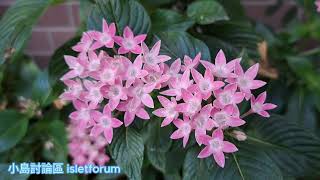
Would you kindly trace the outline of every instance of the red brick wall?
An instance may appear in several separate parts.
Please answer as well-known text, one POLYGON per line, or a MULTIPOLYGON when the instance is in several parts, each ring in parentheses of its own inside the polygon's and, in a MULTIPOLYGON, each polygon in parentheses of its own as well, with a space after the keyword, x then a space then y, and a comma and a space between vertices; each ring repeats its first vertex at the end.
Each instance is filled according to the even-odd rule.
MULTIPOLYGON (((69 1, 69 2, 49 8, 47 12, 43 15, 37 25, 34 27, 31 39, 29 41, 25 52, 29 55, 33 57, 39 65, 43 67, 46 66, 54 50, 74 35, 80 21, 79 18, 79 3, 76 1, 69 1)), ((275 28, 281 27, 281 22, 279 17, 283 16, 287 9, 294 5, 293 1, 289 0, 283 8, 273 16, 269 17, 264 14, 267 7, 274 4, 277 0, 242 0, 242 2, 245 7, 246 12, 248 16, 256 20, 261 21, 275 28)), ((5 10, 16 0, 0 0, 0 17, 5 11, 5 10)))

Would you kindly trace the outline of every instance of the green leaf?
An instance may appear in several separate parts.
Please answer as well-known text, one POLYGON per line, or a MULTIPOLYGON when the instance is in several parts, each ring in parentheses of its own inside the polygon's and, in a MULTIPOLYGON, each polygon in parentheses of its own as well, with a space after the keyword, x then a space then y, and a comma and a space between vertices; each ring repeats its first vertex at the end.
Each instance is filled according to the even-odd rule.
POLYGON ((32 26, 36 23, 38 19, 46 9, 54 0, 17 0, 14 5, 11 6, 2 17, 0 23, 0 66, 4 61, 5 59, 4 55, 7 50, 12 48, 19 52, 24 46, 26 41, 27 41, 31 34, 32 26))
POLYGON ((227 0, 229 1, 223 0, 214 0, 220 3, 224 8, 228 15, 232 21, 241 22, 246 22, 248 21, 247 16, 246 17, 245 11, 241 3, 241 1, 237 0, 227 0))
POLYGON ((194 21, 189 19, 183 15, 182 15, 175 11, 166 9, 158 9, 153 13, 151 14, 152 26, 152 30, 153 32, 170 31, 185 31, 191 27, 194 23, 194 21))
POLYGON ((161 127, 161 120, 160 118, 152 117, 152 121, 148 123, 148 132, 150 135, 146 144, 147 150, 146 149, 148 159, 153 166, 162 172, 165 173, 166 165, 166 158, 167 152, 169 149, 171 145, 172 141, 170 138, 170 134, 172 133, 172 128, 171 126, 161 127))
POLYGON ((311 91, 316 92, 319 96, 320 94, 320 80, 319 82, 320 77, 319 73, 315 70, 313 65, 310 61, 310 60, 304 57, 294 56, 289 56, 291 57, 287 57, 287 61, 289 65, 289 66, 300 79, 304 80, 306 85, 311 91))
MULTIPOLYGON (((15 174, 10 174, 10 172, 8 172, 8 169, 11 164, 0 164, 0 176, 2 180, 27 180, 30 175, 28 174, 19 174, 19 172, 15 172, 15 174)), ((18 164, 14 164, 17 166, 18 166, 18 164)))
POLYGON ((218 2, 214 1, 196 1, 189 5, 187 11, 187 15, 198 23, 203 25, 208 24, 215 23, 213 22, 224 20, 229 20, 229 18, 223 7, 218 2))
POLYGON ((320 170, 320 139, 306 129, 299 126, 294 122, 293 123, 290 119, 286 120, 281 116, 277 115, 273 115, 268 119, 257 118, 252 120, 249 127, 251 129, 248 133, 248 140, 254 142, 261 147, 260 150, 265 152, 272 160, 276 164, 278 165, 282 172, 286 176, 292 176, 296 177, 309 176, 320 176, 319 168, 320 170))
POLYGON ((231 154, 225 153, 226 159, 225 167, 223 168, 220 167, 215 163, 213 158, 207 158, 206 160, 209 170, 211 170, 210 175, 210 179, 220 180, 229 179, 255 180, 270 180, 268 179, 277 180, 283 180, 282 175, 280 170, 276 164, 262 151, 259 149, 257 149, 255 144, 250 144, 249 140, 246 142, 240 142, 236 144, 239 150, 239 151, 231 154))
POLYGON ((51 91, 51 87, 49 83, 48 71, 44 71, 39 73, 37 77, 33 83, 32 88, 32 99, 35 100, 41 104, 39 105, 46 105, 51 102, 46 102, 46 101, 48 98, 51 91))
POLYGON ((101 30, 102 25, 102 21, 103 17, 109 24, 113 22, 116 24, 118 35, 122 35, 125 27, 128 26, 132 29, 135 34, 147 34, 151 26, 150 18, 144 8, 141 4, 134 0, 97 0, 95 6, 94 6, 88 19, 87 26, 88 30, 101 30))
MULTIPOLYGON (((183 167, 183 179, 186 180, 197 180, 210 179, 209 176, 209 172, 207 168, 207 166, 204 160, 202 159, 197 158, 198 155, 200 151, 198 147, 194 146, 193 148, 189 149, 186 155, 183 167)), ((211 158, 210 158, 211 160, 213 159, 211 158)))
POLYGON ((123 128, 117 129, 117 130, 114 134, 113 140, 111 144, 109 146, 109 150, 112 157, 115 160, 116 164, 120 166, 122 172, 124 172, 130 179, 134 179, 137 180, 141 179, 141 167, 142 167, 144 147, 143 140, 140 134, 133 128, 127 127, 129 128, 123 128))
POLYGON ((0 125, 1 123, 0 130, 0 152, 2 152, 8 150, 16 145, 24 136, 27 130, 28 124, 28 120, 26 116, 27 115, 25 115, 13 110, 6 110, 1 112, 0 113, 0 125))
POLYGON ((215 55, 221 48, 225 53, 225 54, 233 58, 238 57, 241 51, 245 49, 250 57, 259 57, 257 50, 257 43, 261 41, 261 37, 257 35, 251 25, 245 23, 231 22, 224 23, 218 23, 210 25, 205 27, 204 32, 205 35, 200 35, 199 38, 203 40, 207 44, 210 49, 210 52, 215 55))
POLYGON ((160 51, 162 54, 169 55, 172 59, 168 62, 171 63, 176 59, 179 58, 183 59, 186 54, 192 58, 193 58, 199 53, 201 52, 201 59, 206 60, 210 60, 210 53, 208 48, 205 43, 204 43, 200 40, 199 40, 184 32, 179 32, 172 31, 168 32, 162 32, 155 35, 154 40, 155 41, 161 40, 161 47, 160 51))

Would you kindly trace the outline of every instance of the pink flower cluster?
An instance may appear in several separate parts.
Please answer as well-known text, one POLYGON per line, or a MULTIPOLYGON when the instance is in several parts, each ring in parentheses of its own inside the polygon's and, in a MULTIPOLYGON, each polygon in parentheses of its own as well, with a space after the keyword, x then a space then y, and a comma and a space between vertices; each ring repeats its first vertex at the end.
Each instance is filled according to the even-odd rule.
POLYGON ((83 130, 78 128, 76 124, 72 123, 68 126, 68 138, 70 141, 68 146, 69 150, 69 153, 73 160, 73 164, 83 165, 88 164, 94 164, 103 165, 108 162, 110 160, 109 156, 105 154, 105 147, 107 143, 103 137, 101 136, 95 138, 90 136, 87 130, 83 130))
POLYGON ((317 12, 320 12, 320 0, 316 0, 315 3, 315 4, 317 8, 317 12))
POLYGON ((206 145, 197 157, 201 158, 205 158, 212 155, 219 166, 224 167, 225 161, 224 153, 231 153, 238 150, 234 144, 223 140, 223 130, 232 127, 238 127, 246 123, 240 115, 238 106, 242 101, 251 99, 251 109, 244 116, 255 113, 265 117, 270 117, 267 111, 277 106, 268 103, 264 103, 266 99, 266 92, 262 93, 256 98, 252 95, 251 91, 263 86, 267 83, 255 79, 257 75, 259 66, 257 63, 244 72, 240 64, 240 59, 231 60, 228 64, 223 51, 219 51, 215 59, 215 64, 207 61, 200 60, 200 53, 192 60, 186 57, 184 61, 184 65, 180 67, 181 61, 177 60, 171 65, 170 69, 174 70, 174 75, 168 80, 168 89, 159 93, 172 98, 169 99, 163 96, 157 96, 163 108, 158 109, 153 112, 156 116, 164 118, 161 126, 166 126, 172 123, 178 128, 170 137, 172 139, 183 139, 183 146, 186 146, 192 131, 195 131, 195 138, 198 145, 206 145), (205 68, 204 76, 195 69, 196 68, 201 63, 205 68), (212 131, 212 136, 207 135, 207 131, 212 131))
MULTIPOLYGON (((157 98, 163 107, 155 110, 153 114, 164 119, 161 126, 166 126, 172 123, 178 128, 171 136, 172 140, 183 138, 183 146, 186 146, 191 132, 194 130, 197 143, 206 146, 197 157, 204 158, 212 155, 219 166, 223 167, 225 162, 224 153, 230 153, 238 150, 232 143, 223 140, 223 130, 232 127, 237 127, 246 123, 239 114, 238 104, 245 100, 251 100, 252 109, 245 114, 257 113, 265 117, 270 115, 265 111, 277 107, 272 104, 265 103, 267 93, 263 93, 256 98, 250 92, 265 85, 263 81, 255 80, 260 65, 256 64, 244 72, 240 64, 240 58, 227 62, 224 54, 221 50, 216 57, 215 64, 201 60, 200 52, 194 59, 187 56, 182 60, 176 59, 170 66, 164 63, 172 58, 160 54, 161 41, 156 42, 150 50, 144 42, 146 35, 139 35, 135 36, 129 27, 124 28, 123 36, 116 36, 116 28, 114 23, 108 24, 103 20, 102 32, 90 31, 84 33, 79 43, 71 49, 79 53, 76 57, 66 55, 65 60, 70 69, 61 79, 68 88, 59 98, 72 102, 76 110, 70 114, 72 127, 70 149, 75 163, 92 162, 98 162, 95 158, 100 152, 101 147, 111 143, 113 138, 113 129, 123 125, 127 127, 134 121, 135 117, 146 120, 151 119, 145 108, 154 108, 154 100, 150 94, 156 90, 160 90, 160 94, 157 98), (86 133, 90 134, 90 139, 101 138, 95 140, 99 145, 90 145, 88 138, 83 138, 86 133), (205 67, 204 76, 195 69, 200 63, 205 67), (100 48, 109 49, 114 55, 110 55, 100 48), (88 150, 89 154, 85 155, 80 146, 85 146, 84 150, 88 150), (123 113, 123 120, 116 119, 123 113), (208 131, 213 131, 211 136, 206 135, 208 131), (95 149, 99 149, 95 151, 90 150, 91 146, 95 149)), ((97 163, 104 163, 109 158, 105 157, 97 163)))

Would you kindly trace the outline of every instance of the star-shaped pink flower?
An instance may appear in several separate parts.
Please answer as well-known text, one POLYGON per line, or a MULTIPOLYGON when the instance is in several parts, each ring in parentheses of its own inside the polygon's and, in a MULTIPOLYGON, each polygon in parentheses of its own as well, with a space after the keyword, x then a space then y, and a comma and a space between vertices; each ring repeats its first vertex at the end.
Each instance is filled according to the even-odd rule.
POLYGON ((98 44, 94 44, 93 33, 93 31, 88 31, 90 32, 84 32, 82 35, 82 37, 79 43, 78 43, 74 46, 72 48, 74 51, 79 52, 82 54, 88 52, 88 51, 92 51, 97 49, 100 47, 96 45, 98 44))
POLYGON ((253 95, 251 98, 251 108, 252 112, 256 113, 264 117, 270 117, 269 113, 266 111, 273 109, 277 107, 276 105, 269 103, 265 103, 266 97, 267 96, 266 92, 262 92, 256 99, 253 95))
POLYGON ((62 99, 63 100, 72 100, 79 99, 84 90, 82 84, 81 80, 80 79, 72 80, 68 79, 68 80, 63 81, 65 85, 69 88, 58 97, 62 99))
POLYGON ((95 46, 100 48, 100 47, 104 46, 108 48, 113 48, 114 46, 114 37, 116 32, 116 28, 114 23, 111 23, 108 27, 108 25, 104 18, 103 21, 102 28, 102 32, 100 32, 96 31, 92 33, 92 36, 95 41, 96 39, 95 46))
POLYGON ((166 55, 159 55, 160 48, 161 44, 161 41, 158 41, 152 48, 150 51, 145 43, 142 43, 142 48, 143 58, 145 65, 146 66, 147 66, 151 69, 157 72, 161 71, 160 70, 159 63, 162 63, 171 59, 172 58, 166 55))
POLYGON ((127 71, 125 73, 124 78, 126 81, 126 86, 127 88, 131 86, 135 81, 136 79, 140 79, 148 75, 148 71, 142 69, 142 64, 143 66, 142 60, 142 56, 140 55, 138 55, 134 61, 133 64, 128 58, 126 61, 126 67, 127 71))
POLYGON ((251 90, 257 89, 265 85, 266 83, 266 82, 259 80, 255 80, 256 77, 258 72, 259 66, 259 64, 258 63, 252 66, 244 73, 242 67, 241 68, 240 62, 237 62, 235 66, 235 73, 237 77, 236 76, 235 82, 239 88, 241 92, 245 93, 246 96, 244 97, 248 100, 249 100, 252 94, 251 95, 251 90))
POLYGON ((233 144, 227 141, 223 141, 224 137, 223 133, 221 129, 215 129, 217 130, 213 131, 212 136, 205 135, 201 137, 203 144, 205 144, 207 146, 199 153, 198 158, 205 158, 211 156, 209 155, 213 155, 215 161, 219 166, 223 168, 225 164, 225 158, 224 153, 232 153, 238 151, 237 147, 233 144))
POLYGON ((127 100, 127 92, 125 88, 123 86, 121 82, 118 78, 114 85, 106 85, 101 88, 101 92, 105 98, 106 98, 109 100, 108 105, 112 111, 119 105, 120 100, 127 100))
POLYGON ((79 57, 75 57, 67 55, 64 56, 65 61, 71 70, 61 77, 61 80, 71 79, 80 76, 78 77, 83 77, 87 76, 86 69, 87 63, 87 59, 83 56, 85 55, 79 55, 79 57))
POLYGON ((201 109, 201 106, 202 98, 201 94, 197 93, 194 94, 187 90, 183 89, 181 90, 182 94, 182 98, 184 101, 184 103, 182 103, 178 104, 176 110, 183 113, 184 115, 192 117, 194 115, 201 109))
POLYGON ((150 108, 154 108, 154 103, 152 98, 150 94, 152 91, 154 87, 154 86, 146 84, 145 84, 140 80, 136 82, 129 88, 128 92, 128 96, 132 97, 133 98, 137 101, 141 102, 146 106, 150 108))
POLYGON ((219 110, 214 109, 212 112, 212 117, 215 123, 215 126, 220 128, 223 129, 224 129, 230 126, 231 127, 237 127, 242 125, 245 124, 245 121, 239 118, 239 111, 237 106, 231 105, 227 105, 229 106, 225 106, 223 109, 219 110))
POLYGON ((84 99, 88 101, 91 104, 95 106, 102 102, 103 98, 103 96, 101 92, 101 88, 104 84, 100 82, 96 82, 88 80, 84 80, 83 84, 87 91, 83 93, 83 95, 84 99))
POLYGON ((214 92, 216 99, 215 101, 214 99, 213 105, 218 108, 222 108, 226 106, 231 104, 234 105, 241 103, 243 101, 245 94, 241 92, 236 92, 237 88, 237 85, 235 84, 228 84, 222 89, 217 90, 214 92))
POLYGON ((195 80, 196 83, 197 84, 192 86, 193 91, 195 91, 201 94, 202 94, 204 100, 206 100, 211 96, 212 92, 213 91, 218 89, 224 86, 224 82, 220 81, 214 81, 214 79, 210 70, 207 69, 205 72, 204 78, 197 70, 193 69, 191 71, 194 80, 195 80))
POLYGON ((240 59, 236 59, 226 63, 226 58, 224 53, 221 49, 216 56, 215 60, 215 64, 210 63, 212 62, 206 61, 201 61, 201 64, 207 69, 211 70, 214 76, 222 78, 225 78, 234 77, 234 75, 232 72, 234 71, 235 65, 236 62, 240 61, 240 59))
POLYGON ((199 53, 194 57, 196 58, 192 59, 188 56, 186 56, 188 55, 184 56, 184 65, 182 65, 181 70, 183 71, 187 71, 197 67, 200 61, 201 57, 201 53, 199 53))
POLYGON ((117 36, 114 37, 115 42, 119 45, 120 45, 120 49, 119 47, 118 52, 120 54, 125 54, 131 52, 135 54, 139 54, 143 51, 142 50, 139 44, 140 44, 146 39, 146 35, 144 34, 136 36, 135 37, 131 29, 127 26, 124 30, 123 37, 117 36))
POLYGON ((196 140, 199 145, 203 144, 201 141, 201 136, 206 134, 206 131, 210 131, 215 126, 215 122, 210 118, 211 114, 212 106, 211 104, 208 104, 202 108, 199 113, 194 116, 192 120, 192 126, 194 130, 195 128, 195 136, 196 140))
POLYGON ((178 139, 183 138, 183 147, 186 147, 192 129, 191 122, 188 116, 184 116, 182 121, 180 118, 173 121, 174 124, 178 129, 171 134, 170 138, 173 139, 178 139))
POLYGON ((96 106, 92 106, 85 102, 83 102, 79 100, 74 100, 73 103, 74 108, 75 106, 76 111, 72 112, 69 116, 69 118, 75 122, 80 129, 84 129, 93 124, 93 120, 91 116, 91 114, 96 108, 96 106))
POLYGON ((126 127, 128 126, 134 121, 135 117, 136 116, 144 120, 146 120, 150 119, 150 117, 148 113, 143 107, 141 103, 141 101, 139 101, 136 99, 132 98, 124 102, 121 102, 117 108, 117 110, 124 112, 125 112, 124 117, 124 123, 126 127))
POLYGON ((163 96, 158 96, 158 99, 161 104, 163 107, 164 108, 160 108, 154 111, 153 110, 153 114, 159 117, 165 118, 164 119, 162 123, 161 126, 162 127, 169 125, 174 119, 178 118, 179 113, 176 110, 177 103, 175 99, 176 98, 171 98, 171 101, 163 96))
POLYGON ((113 128, 117 128, 121 126, 123 123, 119 120, 115 118, 113 118, 109 106, 106 105, 103 110, 103 113, 97 111, 97 113, 94 113, 92 116, 96 123, 91 130, 90 136, 97 137, 102 133, 104 134, 104 136, 109 144, 111 143, 113 136, 113 128))

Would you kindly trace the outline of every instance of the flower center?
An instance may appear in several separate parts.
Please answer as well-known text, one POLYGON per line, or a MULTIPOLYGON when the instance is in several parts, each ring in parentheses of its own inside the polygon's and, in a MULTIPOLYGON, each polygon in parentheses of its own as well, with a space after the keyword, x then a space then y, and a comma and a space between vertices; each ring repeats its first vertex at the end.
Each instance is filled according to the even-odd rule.
POLYGON ((100 64, 99 60, 92 60, 91 62, 90 60, 89 69, 90 71, 94 71, 98 70, 98 69, 100 65, 100 64))
POLYGON ((109 93, 111 97, 118 97, 119 96, 121 91, 119 87, 117 86, 112 86, 110 89, 109 93))
POLYGON ((212 139, 209 143, 210 146, 212 150, 216 152, 221 150, 223 146, 223 145, 222 141, 216 138, 214 139, 212 139))
POLYGON ((219 127, 223 127, 227 125, 227 122, 229 119, 227 114, 223 112, 219 112, 214 115, 214 120, 218 123, 219 127))
POLYGON ((181 128, 182 133, 185 135, 189 134, 191 130, 191 126, 189 124, 185 123, 181 128))
POLYGON ((101 42, 106 43, 110 42, 111 38, 108 34, 103 34, 101 38, 100 39, 101 42))
POLYGON ((262 109, 262 104, 258 103, 256 103, 252 105, 252 110, 255 112, 260 112, 262 109))
POLYGON ((220 102, 224 105, 231 104, 231 97, 229 93, 224 93, 220 95, 219 98, 220 102))
POLYGON ((133 40, 131 39, 124 39, 123 44, 125 48, 129 50, 133 49, 135 44, 133 40))
POLYGON ((245 89, 249 87, 250 83, 250 82, 247 78, 243 77, 240 77, 238 80, 238 86, 239 84, 240 88, 244 88, 245 89))
POLYGON ((209 81, 205 80, 203 81, 201 81, 200 86, 200 90, 203 92, 207 92, 211 90, 211 85, 209 81))
POLYGON ((106 117, 102 117, 101 121, 104 127, 109 127, 111 125, 110 118, 106 117))

